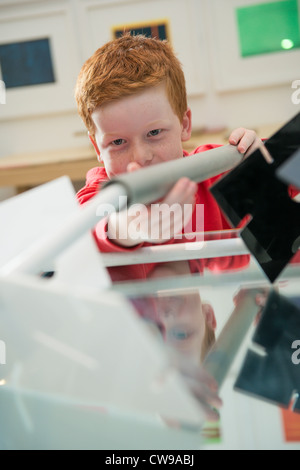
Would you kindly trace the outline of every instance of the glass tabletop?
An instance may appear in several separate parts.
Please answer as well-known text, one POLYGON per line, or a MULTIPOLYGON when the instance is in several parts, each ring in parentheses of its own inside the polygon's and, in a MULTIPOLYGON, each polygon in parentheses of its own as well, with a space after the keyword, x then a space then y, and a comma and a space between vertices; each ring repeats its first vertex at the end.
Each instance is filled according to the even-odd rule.
POLYGON ((299 381, 300 377, 300 257, 297 253, 274 283, 270 283, 260 266, 243 244, 238 229, 220 232, 198 233, 196 242, 187 237, 179 243, 145 247, 133 252, 98 256, 114 282, 99 291, 72 285, 68 271, 68 285, 57 278, 55 271, 39 277, 21 275, 2 280, 0 285, 1 315, 0 418, 6 423, 0 436, 0 448, 51 448, 154 449, 300 449, 299 381))
POLYGON ((116 255, 115 259, 109 259, 108 268, 113 278, 115 269, 119 277, 111 288, 125 295, 132 304, 139 317, 143 319, 156 336, 165 346, 192 390, 203 406, 202 390, 195 391, 193 380, 197 374, 196 367, 203 367, 212 374, 218 385, 223 404, 218 411, 220 420, 214 416, 212 422, 208 419, 202 430, 207 447, 228 448, 300 447, 300 403, 299 398, 300 376, 300 290, 300 253, 295 255, 273 284, 270 282, 255 258, 250 254, 240 238, 240 230, 228 230, 221 232, 199 233, 195 246, 186 239, 179 244, 141 249, 138 254, 116 255), (241 430, 245 428, 240 422, 236 430, 232 432, 232 419, 239 421, 244 414, 247 421, 247 433, 241 430), (130 261, 138 264, 136 271, 128 269, 130 261), (126 276, 138 276, 142 279, 126 280, 126 276), (126 275, 122 277, 122 269, 126 275), (266 433, 261 433, 263 427, 266 433))

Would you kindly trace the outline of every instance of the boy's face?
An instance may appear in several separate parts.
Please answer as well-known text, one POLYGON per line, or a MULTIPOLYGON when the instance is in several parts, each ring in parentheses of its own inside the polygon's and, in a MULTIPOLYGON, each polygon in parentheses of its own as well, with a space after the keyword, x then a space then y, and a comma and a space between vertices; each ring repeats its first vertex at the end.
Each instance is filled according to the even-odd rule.
POLYGON ((187 110, 181 123, 170 105, 164 84, 155 87, 149 88, 137 94, 122 98, 99 107, 91 114, 95 125, 95 147, 97 152, 104 164, 108 177, 112 178, 116 175, 166 161, 183 157, 182 142, 190 139, 191 131, 191 110, 187 110))
POLYGON ((159 319, 165 330, 165 339, 168 344, 177 351, 198 361, 200 360, 201 350, 206 328, 205 315, 199 294, 192 293, 162 297, 158 297, 156 305, 159 319))

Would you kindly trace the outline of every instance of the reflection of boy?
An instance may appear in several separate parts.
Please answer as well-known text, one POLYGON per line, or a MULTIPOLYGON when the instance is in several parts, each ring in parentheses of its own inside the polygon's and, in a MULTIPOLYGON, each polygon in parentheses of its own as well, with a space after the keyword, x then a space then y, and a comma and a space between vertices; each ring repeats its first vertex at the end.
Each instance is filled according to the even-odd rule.
MULTIPOLYGON (((215 408, 221 407, 222 403, 217 392, 218 386, 212 377, 208 375, 201 365, 215 341, 216 320, 213 308, 210 303, 203 302, 198 290, 189 290, 184 292, 166 293, 162 292, 154 299, 152 311, 155 311, 155 320, 171 353, 175 365, 180 371, 188 386, 201 404, 209 420, 218 421, 219 415, 215 408)), ((170 263, 162 263, 156 266, 149 275, 149 279, 158 279, 166 277, 188 275, 190 267, 187 261, 179 261, 170 263)))
MULTIPOLYGON (((128 34, 106 44, 95 52, 84 64, 79 75, 76 87, 76 97, 79 113, 85 123, 99 159, 104 166, 91 169, 88 173, 85 187, 78 192, 78 201, 83 204, 98 192, 103 182, 121 173, 132 171, 163 162, 188 156, 181 145, 191 137, 191 111, 187 104, 185 81, 181 65, 167 42, 141 36, 132 36, 128 34)), ((216 202, 210 193, 209 188, 218 177, 214 177, 200 184, 195 184, 185 177, 179 180, 160 203, 175 204, 183 214, 185 205, 204 204, 204 231, 214 231, 230 228, 222 215, 216 202)), ((151 233, 139 240, 127 233, 125 238, 118 236, 123 226, 130 227, 130 216, 124 211, 99 222, 94 232, 99 249, 103 252, 122 251, 149 244, 170 242, 179 230, 169 218, 170 227, 168 240, 161 238, 151 239, 151 233)), ((261 142, 253 131, 240 128, 232 132, 228 142, 236 146, 241 153, 246 154, 258 147, 261 142)), ((121 269, 112 268, 110 272, 115 280, 130 278, 145 278, 153 266, 139 265, 121 269)), ((247 264, 248 256, 221 259, 221 269, 241 267, 247 264)), ((191 272, 200 271, 205 267, 215 268, 215 262, 191 262, 191 272)), ((215 147, 214 145, 205 145, 197 148, 193 153, 199 153, 215 147)), ((194 210, 193 215, 193 232, 199 230, 194 210)))
MULTIPOLYGON (((162 293, 155 298, 156 319, 166 343, 180 354, 197 364, 202 362, 215 341, 216 320, 214 311, 211 304, 203 301, 198 290, 188 290, 184 292, 162 293)), ((189 266, 187 261, 179 261, 170 263, 161 263, 154 268, 149 276, 149 279, 155 279, 184 275, 189 275, 189 266)))

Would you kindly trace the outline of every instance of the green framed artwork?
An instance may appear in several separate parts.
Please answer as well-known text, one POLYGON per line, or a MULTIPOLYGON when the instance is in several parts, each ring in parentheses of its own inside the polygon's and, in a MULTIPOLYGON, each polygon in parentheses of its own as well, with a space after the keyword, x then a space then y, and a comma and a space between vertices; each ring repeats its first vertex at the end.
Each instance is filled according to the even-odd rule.
POLYGON ((236 15, 240 53, 241 57, 247 57, 257 55, 266 54, 300 48, 299 11, 297 0, 285 0, 281 1, 265 3, 260 3, 250 6, 236 8, 236 15))

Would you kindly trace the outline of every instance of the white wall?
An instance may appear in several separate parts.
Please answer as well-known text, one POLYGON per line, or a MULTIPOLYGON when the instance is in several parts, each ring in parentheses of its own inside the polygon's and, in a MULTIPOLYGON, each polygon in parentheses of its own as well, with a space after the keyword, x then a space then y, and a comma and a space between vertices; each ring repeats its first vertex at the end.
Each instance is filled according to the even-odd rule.
POLYGON ((83 125, 77 115, 73 93, 75 82, 82 64, 95 50, 112 37, 111 26, 164 18, 169 19, 171 41, 183 65, 186 76, 189 102, 193 112, 194 128, 220 129, 225 127, 232 128, 239 126, 253 127, 281 123, 295 115, 300 109, 300 105, 292 103, 292 82, 300 77, 300 49, 241 60, 239 56, 234 18, 234 7, 255 4, 258 0, 0 0, 0 43, 50 36, 57 79, 57 83, 6 90, 6 104, 0 104, 0 157, 24 153, 80 146, 88 143, 83 125))
MULTIPOLYGON (((237 50, 237 41, 234 20, 234 7, 259 3, 259 0, 0 0, 0 43, 11 42, 49 36, 53 47, 54 63, 58 81, 54 84, 7 90, 6 104, 0 104, 0 158, 15 154, 74 147, 88 144, 86 132, 76 112, 73 90, 81 65, 100 46, 111 38, 111 26, 121 24, 168 18, 170 22, 171 41, 183 65, 186 76, 189 102, 193 112, 195 128, 215 129, 240 126, 254 127, 282 123, 300 111, 300 104, 292 103, 292 82, 300 79, 300 50, 272 54, 241 60, 237 50)), ((225 391, 225 399, 229 401, 224 418, 225 434, 224 447, 263 447, 265 443, 272 448, 289 447, 282 440, 278 409, 272 408, 262 411, 259 404, 235 398, 230 387, 230 392, 225 391)), ((11 195, 11 190, 0 189, 0 200, 11 195)), ((217 308, 224 309, 224 301, 217 308)))

